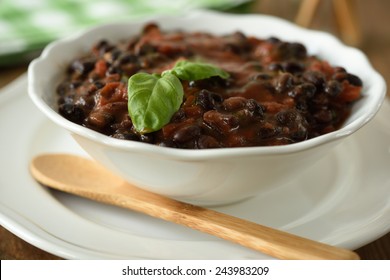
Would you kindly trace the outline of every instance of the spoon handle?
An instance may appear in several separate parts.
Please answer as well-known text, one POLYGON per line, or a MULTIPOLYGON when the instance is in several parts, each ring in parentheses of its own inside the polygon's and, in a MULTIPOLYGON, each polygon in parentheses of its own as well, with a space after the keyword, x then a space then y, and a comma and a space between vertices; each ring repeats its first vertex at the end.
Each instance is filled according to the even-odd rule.
POLYGON ((271 256, 281 259, 359 259, 358 255, 352 251, 332 246, 261 225, 216 211, 185 203, 156 195, 137 188, 131 187, 131 196, 127 195, 127 191, 124 193, 118 193, 115 199, 109 199, 103 202, 109 203, 130 209, 198 230, 264 253, 271 256))
POLYGON ((336 247, 301 237, 212 210, 178 201, 140 189, 124 181, 92 161, 72 155, 42 155, 33 159, 30 166, 31 173, 38 182, 55 189, 73 194, 97 201, 133 210, 198 230, 264 253, 280 259, 359 259, 358 255, 352 251, 336 247))

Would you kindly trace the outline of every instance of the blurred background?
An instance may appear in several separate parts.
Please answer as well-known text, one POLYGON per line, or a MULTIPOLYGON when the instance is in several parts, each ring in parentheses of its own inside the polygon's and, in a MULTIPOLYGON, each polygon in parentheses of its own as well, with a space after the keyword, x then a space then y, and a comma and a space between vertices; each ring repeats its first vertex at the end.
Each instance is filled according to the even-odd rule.
MULTIPOLYGON (((41 52, 42 48, 55 39, 63 37, 100 23, 123 20, 129 20, 156 14, 180 14, 193 9, 210 9, 232 13, 251 13, 277 16, 311 29, 326 31, 338 37, 347 44, 359 48, 367 55, 374 67, 380 72, 387 82, 389 89, 390 73, 390 1, 384 0, 232 0, 83 0, 0 0, 0 89, 10 83, 19 76, 25 74, 29 62, 41 52)), ((54 257, 28 244, 15 236, 0 226, 0 259, 49 259, 54 257)), ((390 233, 380 239, 359 249, 358 252, 363 259, 390 259, 390 233)))
POLYGON ((245 4, 251 2, 247 0, 178 0, 174 1, 168 0, 74 0, 0 0, 0 65, 7 66, 32 57, 38 53, 49 42, 97 24, 115 21, 130 20, 157 14, 180 14, 193 9, 202 8, 225 10, 244 8, 245 4))
POLYGON ((19 75, 23 69, 16 66, 25 65, 40 53, 43 47, 52 41, 97 24, 101 23, 124 20, 129 20, 156 14, 180 14, 193 9, 211 9, 234 13, 257 13, 278 16, 308 28, 325 31, 334 34, 348 44, 360 48, 367 54, 378 71, 384 75, 390 72, 389 66, 390 56, 390 20, 388 16, 390 9, 390 1, 382 0, 234 0, 110 0, 0 0, 0 61, 1 85, 19 75))

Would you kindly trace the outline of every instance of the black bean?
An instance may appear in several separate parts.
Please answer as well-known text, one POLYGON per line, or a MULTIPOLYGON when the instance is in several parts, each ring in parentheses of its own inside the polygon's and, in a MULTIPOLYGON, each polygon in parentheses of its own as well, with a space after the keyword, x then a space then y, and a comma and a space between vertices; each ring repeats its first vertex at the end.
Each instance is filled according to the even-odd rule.
POLYGON ((270 37, 265 41, 272 43, 273 44, 281 42, 280 41, 280 39, 276 37, 270 37))
POLYGON ((209 125, 212 129, 214 129, 220 133, 223 134, 227 135, 230 131, 238 127, 238 120, 234 115, 230 114, 225 114, 218 112, 214 110, 210 110, 212 111, 207 111, 203 116, 203 120, 205 124, 209 125))
POLYGON ((64 96, 68 91, 69 87, 69 83, 62 83, 58 85, 56 91, 59 96, 64 96))
POLYGON ((306 99, 304 98, 298 98, 296 102, 296 104, 295 108, 300 112, 305 113, 307 112, 309 107, 306 99))
POLYGON ((92 109, 94 105, 95 101, 93 97, 89 96, 78 96, 78 97, 74 99, 74 104, 79 107, 82 108, 88 109, 92 109))
POLYGON ((307 56, 307 52, 305 47, 302 44, 298 43, 281 42, 277 48, 277 51, 281 60, 296 59, 303 59, 307 56))
POLYGON ((284 71, 287 72, 295 74, 298 73, 303 72, 304 68, 304 67, 301 63, 292 61, 287 61, 289 62, 283 62, 282 65, 281 65, 284 71))
POLYGON ((232 75, 226 79, 220 78, 219 76, 215 77, 213 77, 210 79, 216 80, 218 85, 224 87, 231 87, 234 82, 233 75, 232 75))
POLYGON ((296 141, 301 141, 306 140, 308 136, 308 132, 306 128, 302 127, 302 128, 296 131, 295 131, 291 134, 291 138, 296 141))
POLYGON ((188 84, 189 87, 198 87, 198 85, 197 81, 189 81, 188 84))
POLYGON ((299 59, 303 59, 307 56, 307 52, 306 48, 303 44, 299 43, 291 43, 290 46, 290 52, 291 52, 293 57, 299 59))
POLYGON ((82 85, 82 82, 78 81, 74 81, 74 82, 69 83, 69 89, 73 90, 78 88, 78 87, 82 85))
POLYGON ((243 97, 237 96, 233 96, 235 97, 231 97, 224 100, 222 104, 223 104, 224 109, 231 112, 236 110, 244 108, 247 104, 247 99, 243 97))
POLYGON ((171 122, 179 122, 185 119, 186 115, 185 116, 185 112, 183 108, 181 108, 176 112, 175 112, 171 119, 171 122))
POLYGON ((138 57, 136 55, 130 54, 125 54, 119 58, 119 63, 121 64, 134 63, 138 62, 138 57))
POLYGON ((107 40, 103 39, 99 41, 96 43, 96 48, 99 49, 103 48, 109 45, 109 42, 107 40))
POLYGON ((348 73, 347 75, 347 79, 349 83, 355 86, 361 87, 362 85, 363 87, 363 83, 361 79, 355 75, 348 73))
POLYGON ((145 34, 153 31, 154 30, 159 30, 159 26, 155 23, 153 22, 151 22, 147 24, 143 27, 142 33, 145 34))
POLYGON ((199 136, 201 131, 199 126, 193 125, 186 125, 186 126, 179 128, 173 135, 173 140, 176 142, 180 143, 184 143, 196 138, 199 136))
POLYGON ((118 59, 122 53, 123 52, 119 49, 116 48, 112 50, 111 53, 111 57, 112 61, 114 61, 118 59))
POLYGON ((88 124, 99 129, 105 129, 115 121, 115 117, 110 113, 101 110, 97 110, 99 111, 91 112, 87 119, 88 124))
POLYGON ((117 131, 113 134, 111 136, 118 139, 127 140, 139 141, 140 140, 138 135, 129 131, 119 131, 121 130, 117 131))
POLYGON ((140 134, 140 138, 139 136, 141 142, 148 143, 153 143, 154 138, 153 134, 142 134, 141 136, 140 134))
POLYGON ((88 85, 90 86, 86 87, 85 94, 87 96, 92 96, 98 89, 94 84, 90 84, 88 85))
POLYGON ((281 75, 280 75, 276 81, 276 83, 275 88, 278 93, 281 93, 291 88, 293 88, 292 87, 294 83, 294 77, 289 73, 285 73, 281 75))
POLYGON ((100 81, 95 81, 94 84, 97 88, 98 89, 100 89, 103 88, 105 85, 106 84, 100 81))
POLYGON ((168 147, 177 148, 177 144, 173 141, 169 139, 165 139, 159 143, 158 144, 159 146, 164 147, 168 147))
POLYGON ((272 63, 268 65, 268 70, 275 72, 280 71, 284 70, 282 69, 284 68, 280 65, 282 64, 277 63, 272 63))
POLYGON ((107 40, 102 40, 98 42, 95 46, 97 50, 99 50, 100 55, 104 55, 103 54, 111 49, 112 49, 112 47, 107 40))
POLYGON ((317 105, 311 109, 316 110, 317 110, 324 107, 325 106, 327 106, 330 100, 329 99, 329 98, 325 93, 321 92, 313 97, 310 101, 312 105, 317 105))
POLYGON ((136 132, 132 130, 133 128, 133 126, 130 117, 124 119, 120 122, 116 122, 114 123, 110 126, 112 130, 119 133, 121 132, 126 133, 130 131, 132 133, 136 134, 136 132))
POLYGON ((310 83, 303 83, 302 86, 303 93, 306 97, 311 98, 314 96, 317 90, 317 89, 314 84, 310 83))
POLYGON ((256 74, 254 76, 250 77, 250 80, 261 81, 267 81, 272 79, 272 76, 266 73, 260 73, 256 74))
POLYGON ((361 79, 355 75, 342 71, 338 72, 337 72, 333 75, 333 79, 338 81, 341 82, 345 80, 346 80, 352 85, 360 87, 364 84, 363 83, 361 79))
POLYGON ((229 87, 231 84, 233 80, 232 77, 226 78, 228 79, 223 79, 218 76, 216 76, 206 79, 205 79, 194 81, 189 81, 189 86, 192 87, 196 87, 206 89, 210 89, 210 90, 215 87, 229 87))
POLYGON ((236 54, 239 54, 247 50, 248 50, 249 46, 247 39, 247 37, 241 32, 236 32, 231 35, 225 37, 226 42, 228 42, 225 45, 225 49, 232 52, 236 54))
POLYGON ((109 117, 110 122, 113 123, 114 121, 118 121, 123 122, 128 120, 128 106, 127 102, 123 101, 116 101, 118 102, 114 102, 108 103, 100 108, 100 111, 107 117, 109 117), (112 122, 111 120, 112 117, 112 122))
POLYGON ((127 63, 129 64, 124 64, 120 65, 121 73, 123 75, 129 77, 135 74, 140 68, 137 64, 133 63, 127 63))
POLYGON ((347 72, 345 68, 343 67, 334 67, 334 71, 337 73, 338 73, 345 72, 343 73, 347 72))
POLYGON ((317 88, 311 83, 302 83, 294 88, 293 91, 289 92, 289 96, 294 97, 299 96, 303 97, 312 98, 315 94, 317 90, 317 88))
POLYGON ((212 148, 216 148, 220 147, 220 145, 217 140, 213 137, 208 135, 201 135, 198 140, 197 143, 197 147, 200 149, 212 148))
POLYGON ((282 111, 278 113, 277 112, 276 118, 279 124, 290 127, 296 124, 297 116, 297 112, 288 110, 290 111, 282 111))
POLYGON ((313 84, 318 88, 322 88, 324 86, 325 82, 325 77, 323 73, 316 71, 307 71, 302 76, 304 80, 313 84))
POLYGON ((107 73, 108 75, 113 74, 120 74, 122 72, 120 68, 113 65, 112 65, 107 69, 107 73))
POLYGON ((265 107, 259 104, 256 100, 252 99, 248 99, 246 103, 246 105, 248 109, 252 114, 253 116, 258 117, 263 117, 265 112, 265 107))
POLYGON ((217 93, 204 89, 199 92, 199 93, 196 100, 196 103, 203 107, 206 110, 211 110, 215 109, 221 104, 223 100, 222 96, 217 93))
POLYGON ((239 54, 243 52, 244 51, 240 45, 232 43, 228 43, 224 46, 224 50, 231 52, 235 54, 239 54))
POLYGON ((231 36, 234 40, 236 40, 240 42, 246 42, 247 38, 247 36, 243 33, 239 31, 234 32, 231 36))
POLYGON ((253 70, 259 72, 264 70, 264 68, 262 64, 258 61, 254 61, 252 62, 248 62, 244 64, 243 65, 243 66, 239 68, 243 70, 241 71, 245 71, 249 69, 249 70, 253 70))
POLYGON ((71 104, 66 103, 59 106, 59 113, 67 119, 71 121, 76 123, 80 123, 84 120, 85 116, 84 110, 83 110, 78 106, 71 104))
POLYGON ((258 135, 261 139, 265 139, 273 137, 277 134, 278 134, 279 129, 276 128, 276 127, 269 123, 265 123, 265 124, 261 126, 258 130, 258 135))
POLYGON ((336 72, 332 77, 332 79, 336 80, 340 82, 341 82, 347 79, 347 75, 349 75, 345 72, 336 72))
POLYGON ((75 97, 74 95, 67 95, 69 96, 64 96, 62 102, 63 104, 67 104, 74 105, 74 101, 75 97))
POLYGON ((333 117, 333 115, 331 111, 329 110, 321 110, 314 114, 314 118, 320 123, 328 123, 332 121, 333 117))
POLYGON ((90 60, 76 60, 71 64, 70 69, 73 72, 77 72, 82 75, 86 75, 87 74, 94 69, 95 64, 95 60, 88 59, 90 60))
POLYGON ((341 93, 342 89, 342 85, 336 80, 332 80, 327 82, 324 90, 326 94, 327 94, 331 97, 335 97, 339 95, 341 93))
POLYGON ((137 52, 136 51, 136 55, 145 55, 149 54, 157 52, 156 51, 156 47, 155 47, 152 45, 148 43, 144 43, 146 44, 141 45, 137 52))
POLYGON ((251 112, 246 108, 245 108, 236 112, 235 115, 237 118, 240 126, 245 126, 253 122, 254 117, 252 112, 251 112))

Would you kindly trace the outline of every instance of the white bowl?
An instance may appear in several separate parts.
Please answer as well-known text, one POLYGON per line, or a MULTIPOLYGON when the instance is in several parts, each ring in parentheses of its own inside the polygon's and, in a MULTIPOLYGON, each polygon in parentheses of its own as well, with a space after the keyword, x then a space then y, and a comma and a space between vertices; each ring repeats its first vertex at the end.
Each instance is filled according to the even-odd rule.
POLYGON ((32 100, 45 115, 60 126, 70 131, 75 140, 96 160, 106 167, 139 187, 164 195, 196 204, 209 205, 223 204, 238 201, 281 186, 292 177, 320 159, 331 149, 371 120, 377 112, 385 96, 386 88, 384 80, 372 67, 363 53, 356 49, 346 46, 329 34, 303 29, 283 20, 268 16, 254 15, 233 15, 202 11, 197 11, 184 16, 150 18, 134 22, 103 25, 65 39, 57 41, 46 47, 41 56, 32 62, 28 71, 28 91, 32 100), (360 77, 363 82, 363 98, 354 105, 352 113, 343 126, 337 131, 298 143, 283 146, 187 150, 161 147, 140 142, 119 140, 104 135, 66 120, 56 111, 55 92, 56 87, 63 77, 66 67, 71 60, 90 50, 91 46, 99 40, 104 38, 114 42, 139 33, 144 24, 153 20, 166 30, 179 28, 188 31, 203 31, 219 34, 231 33, 238 30, 244 33, 262 38, 274 36, 287 41, 302 42, 307 48, 309 53, 329 61, 332 65, 345 67, 348 71, 360 77))

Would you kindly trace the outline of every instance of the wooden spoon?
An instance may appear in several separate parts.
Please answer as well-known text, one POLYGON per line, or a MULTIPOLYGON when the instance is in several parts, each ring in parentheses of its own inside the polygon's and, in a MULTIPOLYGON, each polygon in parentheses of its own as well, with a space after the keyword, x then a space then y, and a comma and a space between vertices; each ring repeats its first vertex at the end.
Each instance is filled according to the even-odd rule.
POLYGON ((251 222, 208 209, 174 200, 157 194, 142 190, 126 182, 122 179, 114 175, 93 161, 73 155, 59 154, 40 155, 33 159, 30 166, 31 173, 36 180, 46 186, 59 190, 101 202, 133 210, 195 229, 221 238, 281 259, 359 259, 358 255, 352 251, 335 247, 322 243, 310 240, 251 222))

